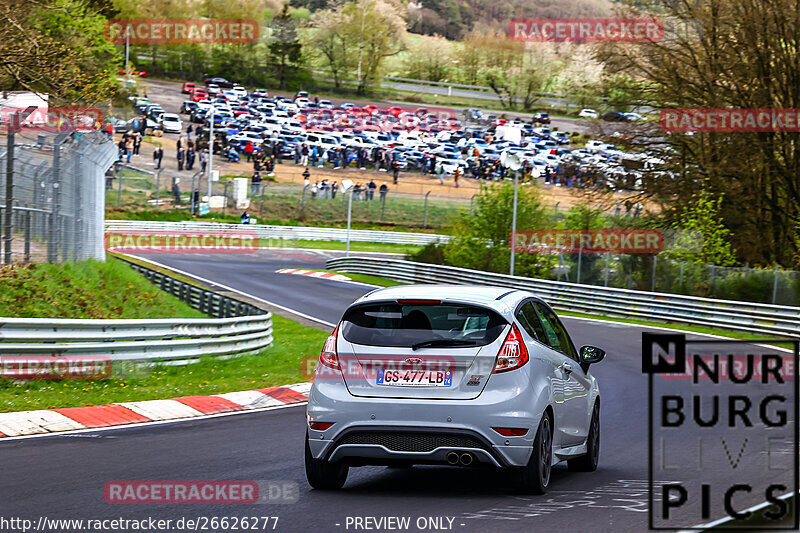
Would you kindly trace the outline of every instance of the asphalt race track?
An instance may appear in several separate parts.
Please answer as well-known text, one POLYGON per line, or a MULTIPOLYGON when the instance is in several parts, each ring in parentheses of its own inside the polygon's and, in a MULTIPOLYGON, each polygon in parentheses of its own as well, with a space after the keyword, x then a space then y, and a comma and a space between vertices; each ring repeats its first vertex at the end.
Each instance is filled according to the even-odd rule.
MULTIPOLYGON (((413 532, 419 517, 452 517, 451 530, 468 532, 599 531, 647 531, 648 515, 647 377, 641 371, 641 332, 646 328, 570 318, 564 320, 576 344, 595 344, 608 350, 607 360, 592 368, 600 383, 602 400, 600 468, 595 473, 575 473, 555 467, 548 495, 541 497, 515 494, 510 477, 501 472, 449 467, 416 467, 412 469, 352 468, 344 490, 331 492, 313 491, 306 483, 303 466, 304 406, 193 421, 0 442, 4 482, 1 496, 3 516, 93 519, 108 518, 184 518, 238 516, 279 516, 275 531, 302 532, 356 531, 346 517, 410 516, 413 532), (110 505, 104 502, 103 487, 110 480, 281 480, 299 484, 299 502, 285 505, 110 505)), ((324 260, 338 252, 270 250, 247 256, 210 257, 155 255, 152 260, 216 282, 329 323, 337 322, 345 306, 371 288, 361 285, 276 273, 276 268, 324 268, 324 260)), ((763 479, 765 474, 755 462, 742 461, 735 479, 763 479)), ((763 491, 737 497, 738 509, 764 501, 763 491)), ((676 451, 671 461, 690 461, 694 453, 689 445, 686 450, 676 451)), ((696 474, 700 479, 731 474, 720 468, 719 473, 703 471, 696 474)), ((721 518, 725 512, 714 501, 711 519, 721 518)), ((697 515, 698 504, 693 498, 685 511, 697 515)), ((709 521, 687 518, 686 525, 709 521)), ((736 451, 741 443, 730 441, 736 451)), ((696 437, 687 434, 689 444, 696 437)))

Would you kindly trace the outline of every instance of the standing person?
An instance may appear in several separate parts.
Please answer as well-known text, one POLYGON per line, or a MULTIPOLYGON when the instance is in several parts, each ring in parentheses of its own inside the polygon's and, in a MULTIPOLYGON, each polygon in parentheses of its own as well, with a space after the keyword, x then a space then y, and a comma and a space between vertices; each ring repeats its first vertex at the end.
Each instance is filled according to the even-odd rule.
POLYGON ((325 200, 329 198, 330 185, 326 177, 322 182, 321 185, 325 200))
POLYGON ((276 158, 278 164, 282 164, 282 159, 281 150, 283 141, 279 138, 274 141, 273 146, 273 154, 276 158))
POLYGON ((180 186, 179 188, 180 178, 175 177, 173 180, 172 188, 172 192, 174 199, 174 205, 180 205, 180 186))
POLYGON ((260 188, 262 180, 260 173, 256 171, 253 175, 251 179, 251 195, 256 196, 260 193, 260 188))
POLYGON ((311 166, 317 166, 318 155, 318 151, 316 145, 312 145, 310 150, 311 166))
POLYGON ((131 137, 130 136, 126 139, 125 144, 126 162, 129 163, 131 158, 133 147, 133 141, 131 137))
POLYGON ((253 155, 254 150, 254 146, 251 140, 246 145, 244 150, 247 158, 247 159, 248 164, 251 160, 253 155))
POLYGON ((385 199, 389 189, 385 181, 384 181, 380 187, 379 189, 380 199, 381 203, 385 202, 385 199))
POLYGON ((177 154, 178 170, 181 171, 184 169, 185 154, 183 148, 179 148, 177 154))
POLYGON ((142 138, 140 133, 136 132, 133 136, 133 155, 139 155, 141 143, 142 138))
POLYGON ((301 149, 300 165, 305 167, 308 166, 308 159, 309 151, 307 143, 303 143, 301 149))
POLYGON ((331 199, 335 199, 339 187, 337 181, 334 181, 331 186, 331 199))
POLYGON ((187 150, 186 155, 186 170, 192 171, 193 167, 195 161, 196 155, 195 149, 191 147, 187 150))
POLYGON ((457 167, 454 174, 454 183, 456 188, 460 187, 459 186, 459 181, 461 172, 460 167, 457 167))
POLYGON ((204 149, 200 152, 199 159, 201 167, 201 172, 205 173, 208 161, 208 149, 206 148, 202 148, 204 149))
POLYGON ((190 140, 193 132, 193 125, 194 124, 190 123, 187 128, 187 139, 190 140))
POLYGON ((372 201, 373 199, 374 201, 374 193, 377 188, 377 186, 374 181, 374 180, 371 179, 368 185, 368 200, 372 201))
POLYGON ((179 137, 176 143, 176 146, 178 150, 182 148, 183 146, 183 136, 179 137))
POLYGON ((392 165, 393 175, 393 182, 394 184, 398 184, 398 180, 400 169, 400 164, 398 159, 395 159, 392 165))
POLYGON ((305 168, 305 169, 302 175, 304 179, 304 188, 308 187, 310 182, 310 173, 308 168, 305 168))
POLYGON ((123 136, 120 140, 117 145, 118 147, 118 161, 122 162, 121 161, 125 154, 126 138, 123 136))
POLYGON ((163 157, 163 149, 161 146, 157 146, 153 153, 153 157, 155 164, 155 169, 159 169, 161 168, 161 164, 163 157))
POLYGON ((294 149, 294 153, 295 165, 300 164, 302 153, 302 146, 299 142, 295 144, 294 149))
POLYGON ((316 198, 318 190, 319 190, 319 181, 315 181, 315 182, 311 187, 311 197, 312 199, 316 198))

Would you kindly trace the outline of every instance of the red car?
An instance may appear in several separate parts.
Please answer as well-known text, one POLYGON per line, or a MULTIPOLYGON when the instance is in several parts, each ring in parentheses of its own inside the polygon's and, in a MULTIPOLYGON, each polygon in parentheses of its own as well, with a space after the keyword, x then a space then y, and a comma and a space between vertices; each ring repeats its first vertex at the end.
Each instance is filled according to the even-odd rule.
POLYGON ((392 106, 387 109, 388 113, 396 117, 402 113, 403 113, 404 109, 398 106, 392 106))
POLYGON ((194 89, 198 87, 196 84, 192 82, 185 82, 182 87, 182 93, 187 94, 191 94, 194 89))
POLYGON ((208 93, 206 89, 200 88, 195 88, 191 93, 191 100, 196 102, 202 100, 208 99, 208 93))

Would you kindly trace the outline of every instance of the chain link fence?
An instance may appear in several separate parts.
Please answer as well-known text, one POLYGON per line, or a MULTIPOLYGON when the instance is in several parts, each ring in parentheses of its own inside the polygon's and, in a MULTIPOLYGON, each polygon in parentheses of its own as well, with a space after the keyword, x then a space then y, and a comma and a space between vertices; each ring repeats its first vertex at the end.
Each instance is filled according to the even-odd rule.
POLYGON ((0 227, 2 231, 2 248, 0 263, 47 262, 77 261, 92 258, 102 259, 104 255, 103 238, 104 205, 103 196, 104 175, 118 156, 113 144, 101 132, 54 132, 26 130, 12 133, 4 132, 0 136, 0 227))
POLYGON ((551 273, 552 278, 558 280, 611 287, 745 301, 789 305, 800 305, 800 272, 776 268, 728 267, 670 259, 662 254, 614 254, 610 253, 592 254, 566 254, 558 254, 558 260, 551 273))

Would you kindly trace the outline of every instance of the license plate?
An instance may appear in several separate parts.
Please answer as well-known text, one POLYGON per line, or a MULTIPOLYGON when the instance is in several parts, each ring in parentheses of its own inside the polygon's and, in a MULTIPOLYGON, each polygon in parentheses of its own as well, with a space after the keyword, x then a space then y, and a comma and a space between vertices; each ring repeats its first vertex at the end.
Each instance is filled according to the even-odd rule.
POLYGON ((446 387, 452 385, 452 372, 448 370, 437 371, 409 370, 388 370, 381 369, 377 370, 376 385, 404 386, 441 386, 446 387))

